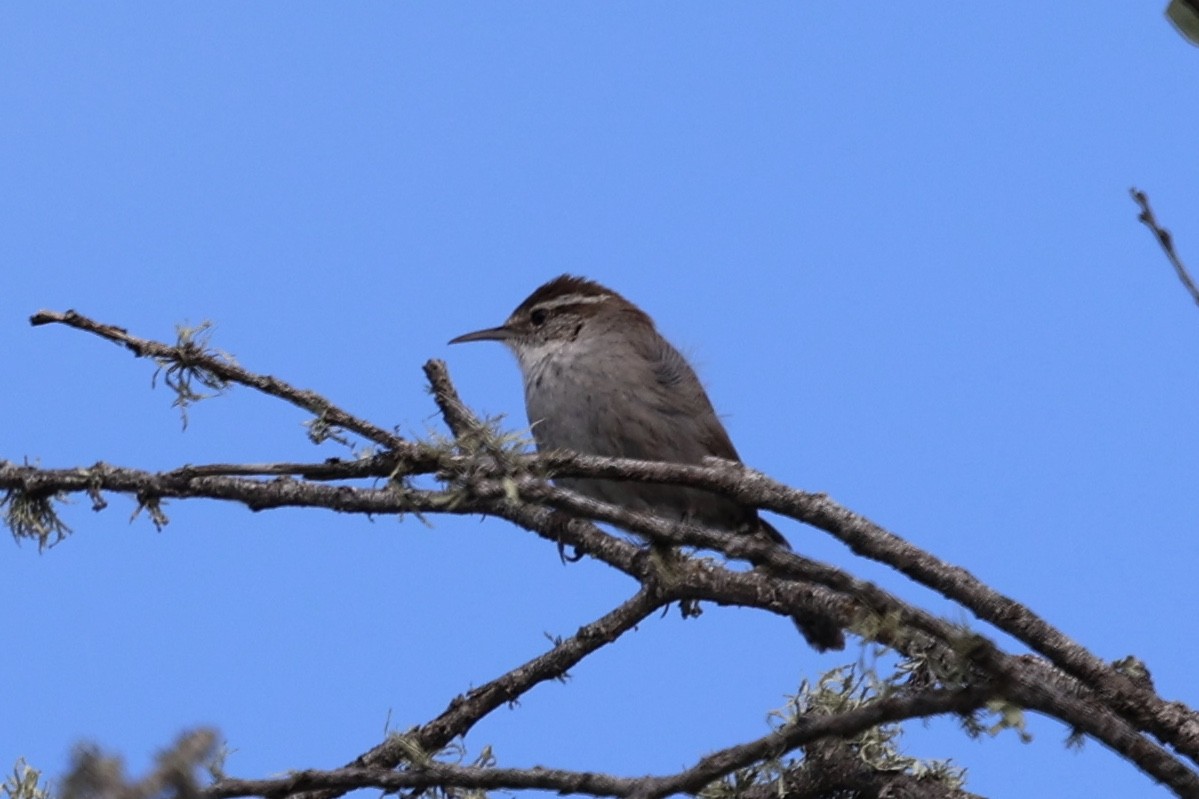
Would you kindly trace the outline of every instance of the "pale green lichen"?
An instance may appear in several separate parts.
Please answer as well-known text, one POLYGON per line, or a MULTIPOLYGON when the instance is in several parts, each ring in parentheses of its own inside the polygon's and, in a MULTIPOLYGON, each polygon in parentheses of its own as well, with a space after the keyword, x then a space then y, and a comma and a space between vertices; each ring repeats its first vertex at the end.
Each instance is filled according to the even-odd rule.
POLYGON ((32 539, 38 542, 39 553, 63 540, 71 531, 70 527, 63 522, 54 507, 55 503, 66 502, 66 496, 60 492, 40 493, 32 493, 16 489, 9 489, 0 499, 4 523, 18 542, 25 539, 32 539))
POLYGON ((152 379, 152 386, 156 384, 160 374, 165 385, 177 395, 171 406, 180 408, 182 424, 185 430, 188 423, 188 408, 194 403, 225 393, 231 385, 229 381, 198 362, 202 359, 214 360, 232 365, 237 363, 231 354, 209 347, 213 325, 209 320, 192 327, 182 324, 177 325, 176 357, 154 357, 157 367, 152 379), (207 389, 210 393, 199 390, 195 386, 207 389))

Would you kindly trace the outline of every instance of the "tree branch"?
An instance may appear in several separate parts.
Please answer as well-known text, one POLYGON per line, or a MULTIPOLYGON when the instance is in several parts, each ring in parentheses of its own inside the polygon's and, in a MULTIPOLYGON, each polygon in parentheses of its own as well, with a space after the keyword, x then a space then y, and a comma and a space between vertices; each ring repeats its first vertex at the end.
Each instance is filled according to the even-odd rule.
POLYGON ((358 788, 375 787, 390 790, 450 787, 485 790, 508 789, 541 789, 566 794, 657 799, 676 793, 698 793, 703 787, 743 767, 765 759, 778 758, 802 746, 827 738, 848 738, 881 724, 948 713, 966 714, 982 706, 988 698, 988 690, 978 687, 950 691, 935 689, 904 697, 894 696, 874 700, 861 707, 835 715, 801 717, 782 728, 752 742, 728 748, 705 757, 690 768, 673 775, 658 777, 622 778, 597 773, 541 768, 525 770, 450 766, 432 762, 416 764, 401 772, 373 768, 349 767, 330 772, 308 771, 276 780, 220 780, 203 792, 204 799, 231 799, 242 796, 282 797, 298 794, 309 798, 333 796, 358 788))
POLYGON ((646 779, 635 795, 639 799, 657 799, 677 793, 695 794, 709 784, 751 764, 782 756, 802 746, 826 739, 847 740, 879 725, 908 719, 950 714, 965 715, 983 706, 991 696, 990 689, 982 685, 954 690, 932 689, 905 696, 890 696, 873 700, 860 707, 830 716, 799 716, 784 727, 754 741, 724 749, 702 758, 691 768, 672 776, 646 779))
POLYGON ((42 310, 30 317, 30 324, 36 326, 57 323, 90 333, 126 347, 138 357, 150 357, 162 365, 167 364, 189 369, 201 369, 228 383, 240 384, 285 401, 316 415, 329 425, 349 430, 387 449, 410 454, 411 445, 403 439, 343 410, 313 391, 299 389, 268 375, 259 375, 242 368, 227 357, 221 357, 192 343, 171 346, 131 335, 125 329, 95 321, 72 310, 61 312, 42 310))
MULTIPOLYGON (((514 701, 542 682, 564 678, 569 669, 600 648, 615 641, 665 604, 666 600, 651 589, 643 586, 634 596, 599 619, 580 628, 575 635, 556 644, 550 651, 483 685, 453 699, 446 710, 435 719, 402 735, 394 736, 353 760, 345 769, 389 769, 412 760, 413 750, 430 754, 439 751, 457 737, 464 736, 476 723, 498 707, 514 701)), ((302 793, 297 799, 330 799, 344 792, 332 785, 323 790, 302 793)))

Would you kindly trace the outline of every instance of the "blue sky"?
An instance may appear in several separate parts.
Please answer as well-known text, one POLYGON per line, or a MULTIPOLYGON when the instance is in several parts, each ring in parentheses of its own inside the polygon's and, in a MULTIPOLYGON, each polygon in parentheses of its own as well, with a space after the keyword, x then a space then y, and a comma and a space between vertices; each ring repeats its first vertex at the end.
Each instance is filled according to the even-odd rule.
MULTIPOLYGON (((9 376, 0 392, 0 457, 65 467, 103 461, 156 469, 209 461, 319 459, 340 453, 306 442, 300 412, 242 390, 194 409, 186 432, 147 364, 98 339, 25 321, 38 308, 75 309, 145 336, 170 340, 176 322, 214 321, 215 341, 246 366, 322 392, 348 409, 414 436, 439 427, 419 365, 440 356, 473 407, 524 424, 518 369, 499 345, 445 346, 453 335, 497 323, 540 282, 567 271, 608 283, 651 313, 665 334, 694 359, 746 462, 793 485, 830 495, 1030 605, 1101 657, 1141 656, 1165 696, 1199 706, 1193 635, 1199 436, 1199 315, 1137 217, 1126 190, 1140 186, 1198 269, 1194 84, 1199 57, 1152 6, 942 4, 910 7, 769 3, 712 3, 6 4, 0 11, 1 340, 9 376)), ((449 518, 420 522, 172 503, 161 534, 119 497, 100 515, 78 502, 66 512, 76 534, 48 553, 10 544, 1 555, 0 610, 8 640, 0 768, 21 756, 55 774, 80 739, 124 753, 135 770, 184 727, 216 724, 233 750, 227 769, 242 777, 342 764, 395 729, 428 721, 455 695, 522 662, 634 592, 627 580, 589 562, 563 568, 551 548, 501 521, 449 518)), ((627 775, 674 770, 719 747, 756 736, 801 680, 854 656, 810 653, 784 620, 711 607, 698 622, 661 618, 477 728, 466 741, 473 753, 490 743, 502 764, 605 768, 627 775)), ((908 751, 968 766, 975 792, 1011 796, 1167 795, 1097 744, 1068 753, 1060 726, 1033 718, 1034 742, 964 740, 951 722, 911 727, 908 751)), ((779 521, 796 548, 854 570, 958 620, 962 613, 847 553, 820 533, 779 521)))

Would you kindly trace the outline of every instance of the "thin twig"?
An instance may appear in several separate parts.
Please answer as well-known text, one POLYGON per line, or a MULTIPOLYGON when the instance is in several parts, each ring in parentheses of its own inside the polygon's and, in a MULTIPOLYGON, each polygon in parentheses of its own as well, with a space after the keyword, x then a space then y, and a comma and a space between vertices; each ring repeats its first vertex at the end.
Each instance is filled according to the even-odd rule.
MULTIPOLYGON (((413 748, 429 753, 436 753, 456 738, 465 735, 476 723, 498 707, 516 700, 540 683, 564 677, 570 669, 591 653, 611 643, 655 612, 667 601, 655 591, 642 587, 634 596, 592 623, 582 626, 576 634, 559 642, 549 651, 452 701, 441 715, 416 729, 386 741, 361 755, 349 764, 346 768, 393 769, 408 759, 413 748)), ((296 799, 331 799, 346 792, 330 785, 326 790, 300 794, 296 799)))
POLYGON ((322 396, 312 391, 299 389, 274 377, 253 373, 227 360, 199 351, 187 351, 155 341, 136 337, 123 328, 98 322, 72 310, 61 312, 42 310, 31 316, 30 323, 35 326, 57 323, 88 332, 124 346, 138 357, 149 357, 187 366, 198 366, 227 382, 243 385, 285 401, 312 413, 331 426, 343 428, 390 450, 405 451, 411 446, 409 442, 339 408, 322 396))
POLYGON ((982 706, 989 696, 986 689, 977 687, 952 691, 934 689, 905 697, 894 696, 874 700, 861 707, 834 715, 799 717, 792 723, 755 741, 722 750, 701 759, 695 766, 674 775, 657 777, 621 778, 604 774, 543 768, 525 770, 451 766, 431 761, 399 772, 355 765, 330 772, 309 771, 274 780, 220 780, 202 793, 203 799, 230 799, 243 796, 282 796, 325 797, 336 796, 355 788, 374 787, 392 790, 438 786, 491 790, 506 789, 543 789, 568 794, 656 799, 675 793, 695 793, 707 785, 747 765, 771 757, 779 757, 802 746, 828 737, 848 738, 881 724, 950 713, 965 714, 982 706))
POLYGON ((450 379, 446 365, 442 360, 432 359, 424 364, 423 369, 429 382, 431 391, 446 424, 457 439, 482 432, 483 425, 473 413, 462 401, 450 379))
POLYGON ((1199 289, 1175 250, 1170 232, 1159 225, 1149 203, 1147 195, 1134 187, 1130 189, 1130 194, 1141 210, 1138 219, 1150 229, 1159 243, 1175 270, 1179 278, 1194 301, 1199 305, 1199 289))

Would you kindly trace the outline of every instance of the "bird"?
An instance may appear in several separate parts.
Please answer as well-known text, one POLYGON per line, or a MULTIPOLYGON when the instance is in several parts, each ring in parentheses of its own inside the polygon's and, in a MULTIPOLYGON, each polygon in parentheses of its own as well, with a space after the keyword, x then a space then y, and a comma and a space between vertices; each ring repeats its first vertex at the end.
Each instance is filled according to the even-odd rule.
MULTIPOLYGON (((684 356, 659 333, 650 315, 615 291, 587 278, 565 274, 544 283, 521 302, 502 325, 457 336, 450 344, 484 341, 501 341, 515 354, 522 374, 527 415, 538 451, 566 450, 593 455, 700 465, 709 456, 740 463, 740 457, 696 373, 684 356)), ((626 509, 739 534, 756 535, 790 550, 788 540, 753 508, 721 494, 686 486, 596 478, 556 477, 558 486, 626 509)), ((843 648, 841 628, 828 620, 805 617, 795 617, 795 624, 817 650, 843 648)))

